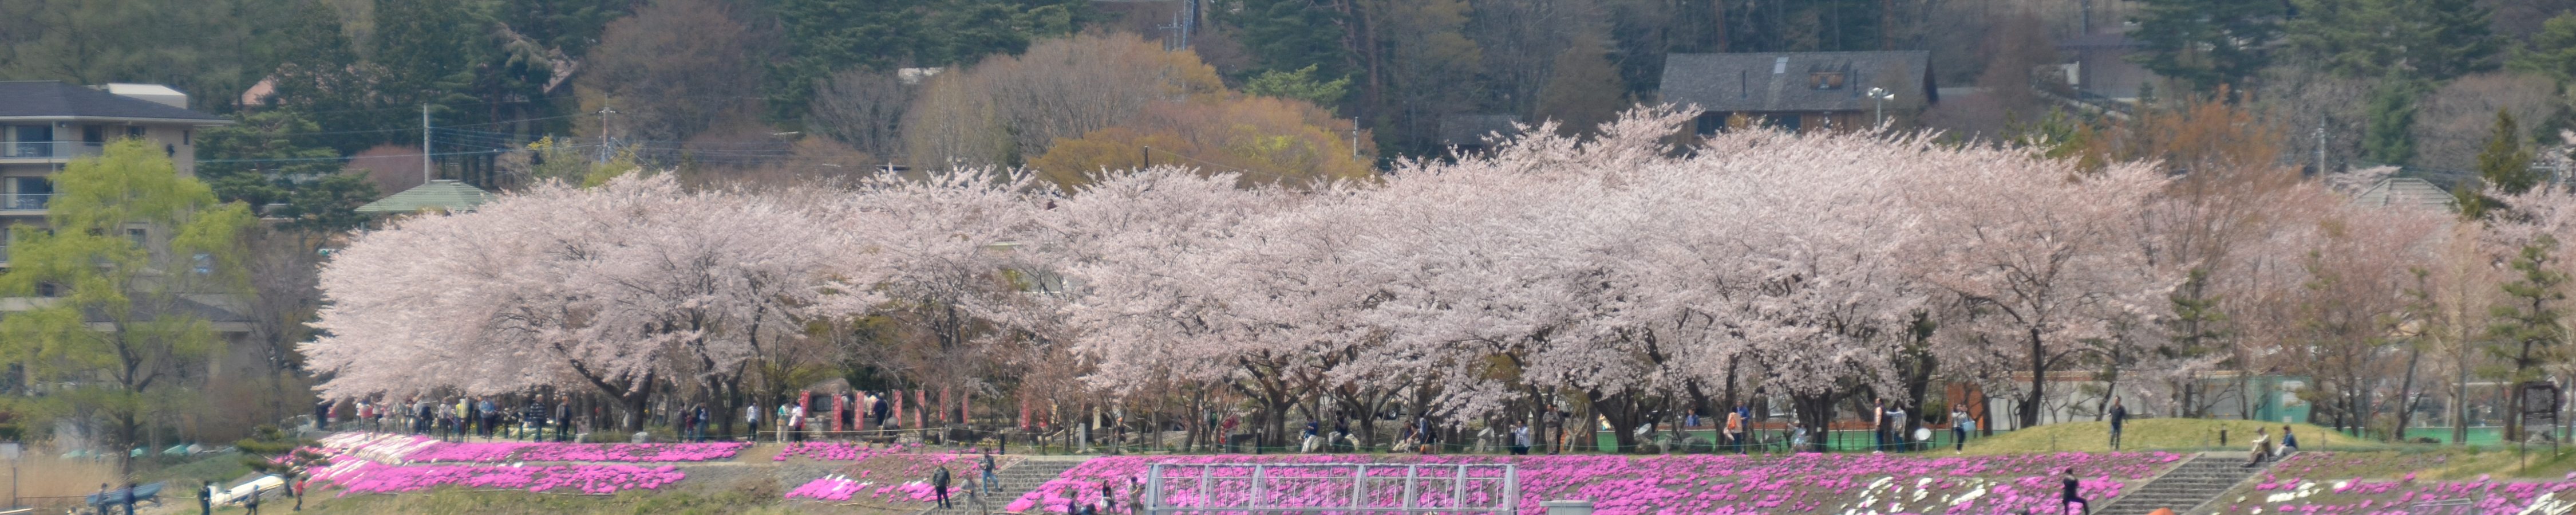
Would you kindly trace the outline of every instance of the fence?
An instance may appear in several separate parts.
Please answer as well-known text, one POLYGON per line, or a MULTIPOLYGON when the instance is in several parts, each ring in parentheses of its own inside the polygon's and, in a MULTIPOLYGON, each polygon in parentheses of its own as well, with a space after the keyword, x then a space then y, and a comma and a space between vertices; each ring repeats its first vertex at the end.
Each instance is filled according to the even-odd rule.
POLYGON ((1186 513, 1244 514, 1264 513, 1375 514, 1446 513, 1507 515, 1516 513, 1520 493, 1516 467, 1510 464, 1402 465, 1364 464, 1163 464, 1151 465, 1146 474, 1142 515, 1164 515, 1186 513))

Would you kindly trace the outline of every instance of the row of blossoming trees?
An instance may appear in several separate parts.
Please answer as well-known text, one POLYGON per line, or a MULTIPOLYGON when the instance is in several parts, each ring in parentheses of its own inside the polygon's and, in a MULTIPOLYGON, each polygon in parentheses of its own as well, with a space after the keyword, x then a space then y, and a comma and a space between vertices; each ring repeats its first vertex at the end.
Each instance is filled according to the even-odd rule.
POLYGON ((666 177, 624 178, 593 189, 542 187, 461 214, 416 216, 358 236, 324 270, 326 336, 305 346, 333 399, 563 390, 642 411, 656 395, 726 407, 791 392, 854 366, 896 388, 974 392, 987 414, 1017 418, 1031 407, 1070 422, 1083 407, 1118 406, 1132 424, 1199 426, 1218 404, 1247 407, 1275 442, 1290 418, 1406 411, 1445 420, 1528 420, 1543 406, 1572 406, 1624 428, 1758 398, 1783 400, 1811 428, 1872 397, 1918 407, 1946 383, 1980 384, 2023 426, 2073 397, 2045 379, 2074 370, 2166 402, 2137 410, 2192 414, 2186 386, 2199 371, 2329 363, 2332 352, 2359 352, 2360 367, 2390 361, 2385 329, 2424 304, 2479 311, 2494 293, 2498 280, 2470 278, 2537 235, 2568 233, 2565 195, 2540 192, 2506 200, 2531 212, 2489 229, 2438 210, 2355 206, 2312 180, 2262 189, 2253 209, 2217 208, 2226 194, 2179 194, 2176 175, 2151 162, 2085 166, 2020 150, 1940 144, 1927 137, 1729 132, 1680 147, 1671 135, 1687 117, 1648 109, 1604 126, 1597 139, 1559 137, 1544 129, 1456 162, 1404 162, 1377 180, 1291 187, 1238 187, 1237 171, 1164 168, 1112 173, 1078 192, 1061 192, 1012 173, 967 173, 771 191, 689 191, 666 177), (2233 234, 2224 252, 2206 251, 2209 232, 2233 234), (2333 342, 2331 324, 2358 324, 2333 342))

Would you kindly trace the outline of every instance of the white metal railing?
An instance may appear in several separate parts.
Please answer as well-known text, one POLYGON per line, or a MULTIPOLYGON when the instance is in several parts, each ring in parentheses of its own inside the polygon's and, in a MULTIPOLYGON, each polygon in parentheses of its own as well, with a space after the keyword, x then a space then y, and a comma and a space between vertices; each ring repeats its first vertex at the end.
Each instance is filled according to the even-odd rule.
POLYGON ((1507 463, 1440 464, 1313 463, 1299 464, 1215 463, 1152 464, 1146 473, 1142 515, 1300 513, 1350 515, 1435 513, 1516 515, 1520 494, 1515 465, 1507 463))
POLYGON ((75 141, 0 141, 0 159, 55 159, 87 156, 101 153, 102 145, 75 141))
POLYGON ((20 193, 18 194, 0 194, 0 210, 42 210, 47 208, 51 194, 35 193, 20 193))

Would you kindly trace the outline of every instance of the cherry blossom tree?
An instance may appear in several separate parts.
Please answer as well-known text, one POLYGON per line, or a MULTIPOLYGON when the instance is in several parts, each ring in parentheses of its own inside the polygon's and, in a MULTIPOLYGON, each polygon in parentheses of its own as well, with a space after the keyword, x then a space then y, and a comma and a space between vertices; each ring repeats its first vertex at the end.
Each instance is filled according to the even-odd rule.
POLYGON ((817 219, 754 196, 713 192, 685 193, 669 175, 618 179, 592 190, 552 184, 498 200, 470 213, 421 215, 357 237, 320 274, 329 303, 317 325, 328 333, 301 349, 329 379, 319 387, 328 398, 426 394, 442 388, 474 395, 522 392, 541 387, 594 388, 629 411, 628 427, 641 427, 641 412, 657 382, 683 375, 693 384, 715 387, 730 384, 776 332, 795 330, 797 311, 819 301, 814 281, 849 244, 817 219))

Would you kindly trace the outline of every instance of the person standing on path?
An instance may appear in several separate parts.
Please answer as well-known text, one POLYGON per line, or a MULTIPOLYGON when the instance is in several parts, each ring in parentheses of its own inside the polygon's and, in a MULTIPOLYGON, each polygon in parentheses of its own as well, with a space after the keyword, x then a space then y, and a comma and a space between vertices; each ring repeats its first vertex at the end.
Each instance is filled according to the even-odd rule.
POLYGON ((2125 421, 2128 417, 2128 412, 2118 399, 2114 398, 2108 412, 2109 424, 2109 442, 2111 450, 2116 451, 2121 449, 2123 428, 2125 421))
POLYGON ((212 501, 213 492, 215 488, 215 484, 211 482, 205 482, 197 492, 197 500, 199 501, 201 509, 201 515, 211 515, 212 501))
POLYGON ((1142 490, 1141 478, 1130 476, 1130 483, 1127 487, 1127 503, 1128 509, 1132 514, 1143 515, 1141 502, 1142 490))
POLYGON ((246 515, 257 515, 259 512, 261 492, 265 489, 262 487, 254 486, 254 488, 243 501, 246 511, 246 515))
POLYGON ((1911 431, 1907 431, 1907 414, 1901 406, 1891 406, 1888 411, 1888 419, 1889 431, 1893 436, 1895 449, 1901 452, 1913 450, 1914 439, 1911 431))
POLYGON ((1952 431, 1954 439, 1954 453, 1963 453, 1964 443, 1968 436, 1972 422, 1964 409, 1954 406, 1949 416, 1949 420, 1952 426, 1952 431))
POLYGON ((1528 455, 1531 444, 1531 437, 1530 430, 1527 424, 1515 424, 1512 433, 1513 443, 1511 450, 1511 455, 1528 455))
POLYGON ((2078 491, 2079 481, 2072 473, 2072 467, 2064 468, 2061 478, 2062 487, 2061 502, 2061 509, 2072 510, 2064 507, 2068 503, 2079 504, 2083 506, 2082 513, 2086 515, 2090 514, 2090 506, 2088 501, 2079 496, 2078 491))
POLYGON ((1873 400, 1873 406, 1871 411, 1870 420, 1873 433, 1873 454, 1883 453, 1887 446, 1887 436, 1885 423, 1886 415, 1886 407, 1883 399, 1873 400))
POLYGON ((941 465, 932 475, 931 480, 938 508, 946 509, 951 507, 949 500, 949 488, 951 477, 951 472, 945 465, 941 465))
POLYGON ((1740 411, 1730 409, 1726 416, 1723 428, 1723 436, 1726 441, 1727 450, 1731 452, 1743 452, 1743 429, 1744 421, 1740 411))

